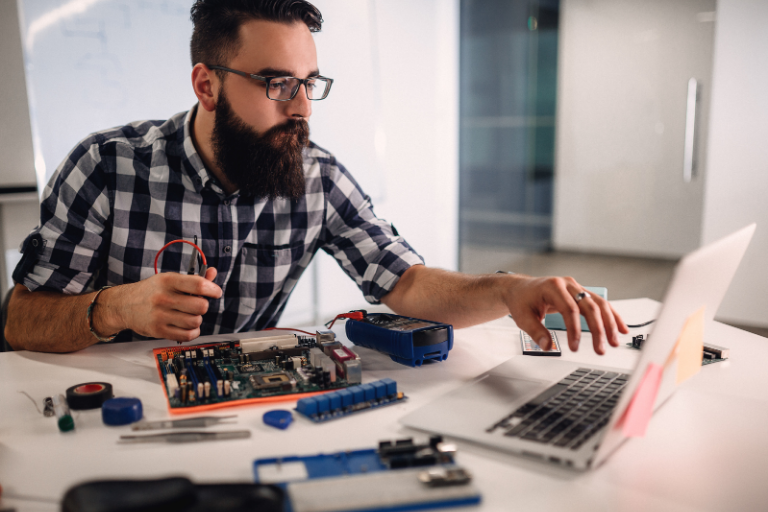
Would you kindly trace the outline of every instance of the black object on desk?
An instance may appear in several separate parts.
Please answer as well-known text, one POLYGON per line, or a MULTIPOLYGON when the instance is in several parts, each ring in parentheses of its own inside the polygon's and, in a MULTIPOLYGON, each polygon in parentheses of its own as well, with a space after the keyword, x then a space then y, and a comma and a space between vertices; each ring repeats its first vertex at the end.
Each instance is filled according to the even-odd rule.
POLYGON ((132 512, 136 511, 165 512, 200 512, 214 510, 224 512, 283 512, 285 494, 280 488, 271 485, 255 484, 196 484, 185 478, 176 477, 156 480, 110 480, 86 482, 69 489, 65 495, 62 504, 62 512, 132 512))

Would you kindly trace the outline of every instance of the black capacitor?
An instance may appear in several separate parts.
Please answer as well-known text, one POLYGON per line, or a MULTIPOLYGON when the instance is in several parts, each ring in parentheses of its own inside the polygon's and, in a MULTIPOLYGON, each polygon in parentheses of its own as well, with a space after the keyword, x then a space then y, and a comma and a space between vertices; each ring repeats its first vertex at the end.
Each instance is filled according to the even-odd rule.
POLYGON ((196 365, 192 365, 192 367, 193 367, 198 380, 198 382, 202 383, 209 379, 207 375, 200 366, 196 365))
POLYGON ((222 380, 222 374, 217 364, 212 364, 211 367, 215 376, 217 380, 222 380))
POLYGON ((230 370, 228 370, 227 373, 227 380, 232 381, 233 381, 234 375, 232 371, 230 370))
POLYGON ((282 358, 279 354, 275 356, 275 365, 279 367, 281 364, 282 358))

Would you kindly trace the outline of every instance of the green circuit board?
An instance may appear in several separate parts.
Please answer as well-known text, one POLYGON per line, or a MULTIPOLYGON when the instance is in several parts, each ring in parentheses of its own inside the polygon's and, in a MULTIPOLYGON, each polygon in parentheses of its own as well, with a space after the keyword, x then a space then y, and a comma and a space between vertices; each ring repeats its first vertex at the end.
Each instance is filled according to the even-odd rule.
POLYGON ((260 350, 245 350, 245 342, 254 340, 233 341, 191 346, 183 346, 160 348, 153 351, 170 409, 195 411, 204 408, 217 408, 252 401, 275 401, 281 398, 290 399, 294 395, 339 389, 360 383, 361 379, 360 359, 353 352, 335 341, 320 343, 313 336, 295 336, 295 343, 290 342, 260 350))

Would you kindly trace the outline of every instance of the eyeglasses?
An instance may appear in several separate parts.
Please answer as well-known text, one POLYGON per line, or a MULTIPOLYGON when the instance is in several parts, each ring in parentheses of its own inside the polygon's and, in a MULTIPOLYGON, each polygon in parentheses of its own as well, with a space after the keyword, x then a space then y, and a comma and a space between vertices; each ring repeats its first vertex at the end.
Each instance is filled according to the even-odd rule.
POLYGON ((211 69, 234 73, 241 76, 264 82, 266 83, 266 92, 268 99, 276 101, 289 101, 295 97, 301 85, 304 84, 308 100, 319 101, 327 97, 333 83, 333 79, 320 76, 316 76, 303 79, 289 76, 271 77, 265 77, 236 70, 220 66, 207 66, 211 69))

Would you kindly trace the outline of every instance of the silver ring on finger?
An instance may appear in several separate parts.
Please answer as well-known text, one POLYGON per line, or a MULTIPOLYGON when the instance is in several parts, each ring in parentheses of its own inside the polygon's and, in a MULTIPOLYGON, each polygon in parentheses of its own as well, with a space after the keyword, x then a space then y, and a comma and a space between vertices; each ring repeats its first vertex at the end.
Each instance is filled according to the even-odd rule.
POLYGON ((591 297, 590 296, 589 292, 583 291, 579 293, 574 297, 576 303, 587 297, 591 297))

